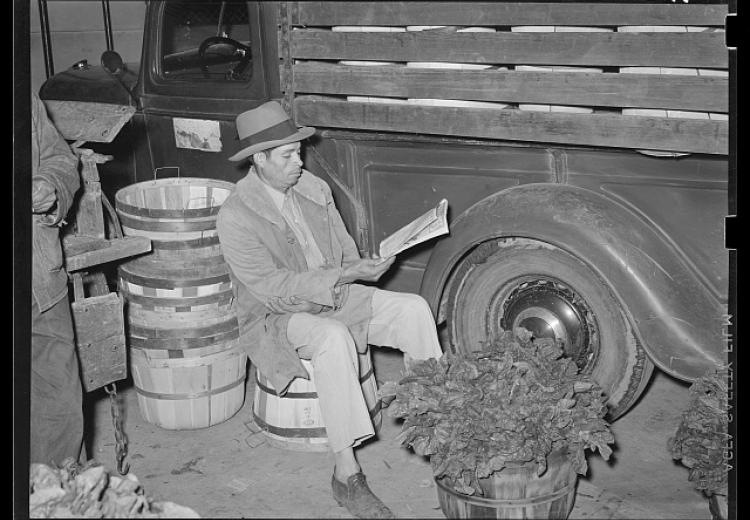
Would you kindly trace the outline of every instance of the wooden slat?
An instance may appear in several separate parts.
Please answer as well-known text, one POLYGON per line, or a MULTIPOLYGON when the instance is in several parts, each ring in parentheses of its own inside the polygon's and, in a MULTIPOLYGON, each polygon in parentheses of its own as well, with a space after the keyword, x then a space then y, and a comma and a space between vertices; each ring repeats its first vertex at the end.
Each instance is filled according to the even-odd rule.
POLYGON ((728 147, 728 123, 719 121, 676 119, 600 114, 577 114, 530 112, 515 110, 497 110, 360 103, 321 98, 316 96, 302 96, 295 99, 297 124, 324 127, 445 135, 494 139, 629 148, 715 154, 726 154, 728 147))
POLYGON ((715 77, 639 74, 561 72, 485 71, 412 69, 401 66, 385 66, 371 67, 338 65, 322 62, 301 62, 294 66, 295 88, 298 93, 365 95, 410 98, 451 99, 592 106, 656 108, 718 112, 728 112, 728 78, 715 77))
MULTIPOLYGON (((75 245, 82 251, 75 254, 71 251, 66 250, 66 269, 70 272, 137 255, 151 251, 151 245, 150 240, 144 237, 131 236, 98 243, 102 246, 95 249, 86 248, 85 244, 79 243, 75 245)), ((93 239, 98 241, 101 239, 93 239)))
POLYGON ((636 25, 723 25, 728 10, 726 5, 702 5, 669 3, 659 4, 626 4, 589 2, 571 3, 492 2, 296 2, 293 21, 296 25, 309 26, 354 25, 479 25, 598 25, 603 26, 636 25))
POLYGON ((518 32, 433 34, 429 31, 406 33, 354 33, 309 29, 292 31, 292 57, 299 59, 376 60, 404 62, 410 61, 461 62, 501 64, 604 66, 644 66, 726 68, 728 63, 728 52, 725 46, 723 33, 528 33, 518 32))
POLYGON ((290 2, 278 2, 278 22, 279 24, 277 32, 279 55, 281 59, 279 66, 279 81, 284 95, 281 101, 283 109, 294 118, 292 98, 293 100, 294 90, 291 86, 293 82, 292 65, 294 60, 291 57, 291 41, 290 34, 292 30, 291 23, 291 16, 289 6, 290 2))
POLYGON ((108 247, 109 245, 109 240, 103 238, 99 238, 87 236, 83 236, 71 234, 72 235, 65 235, 62 240, 63 249, 66 257, 72 257, 84 253, 108 247))

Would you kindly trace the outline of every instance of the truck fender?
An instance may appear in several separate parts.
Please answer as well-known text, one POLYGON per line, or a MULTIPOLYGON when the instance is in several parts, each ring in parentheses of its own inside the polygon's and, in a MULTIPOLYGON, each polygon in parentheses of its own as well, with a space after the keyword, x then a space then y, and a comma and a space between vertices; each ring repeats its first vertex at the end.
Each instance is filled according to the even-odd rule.
POLYGON ((655 365, 674 376, 691 382, 713 366, 725 364, 721 336, 725 308, 701 283, 680 255, 659 230, 631 210, 592 191, 568 185, 540 183, 516 186, 494 194, 474 204, 452 222, 449 236, 440 241, 433 250, 422 281, 420 293, 427 300, 439 322, 443 319, 441 299, 452 270, 462 257, 481 243, 495 239, 509 237, 525 238, 546 243, 567 251, 591 267, 609 287, 631 324, 640 343, 655 365))

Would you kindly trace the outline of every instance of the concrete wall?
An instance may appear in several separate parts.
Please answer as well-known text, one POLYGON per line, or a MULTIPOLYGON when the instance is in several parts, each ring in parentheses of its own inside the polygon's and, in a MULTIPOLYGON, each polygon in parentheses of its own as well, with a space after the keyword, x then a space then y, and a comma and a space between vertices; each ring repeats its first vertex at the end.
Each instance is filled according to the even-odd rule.
MULTIPOLYGON (((68 68, 80 59, 87 59, 90 64, 99 65, 101 53, 106 49, 103 14, 101 1, 89 1, 48 0, 47 7, 53 57, 54 72, 58 73, 68 68)), ((112 25, 114 49, 122 56, 125 62, 139 62, 141 53, 144 19, 146 3, 144 0, 110 0, 110 16, 112 25)), ((46 79, 38 0, 30 0, 30 58, 31 88, 37 92, 46 79)))

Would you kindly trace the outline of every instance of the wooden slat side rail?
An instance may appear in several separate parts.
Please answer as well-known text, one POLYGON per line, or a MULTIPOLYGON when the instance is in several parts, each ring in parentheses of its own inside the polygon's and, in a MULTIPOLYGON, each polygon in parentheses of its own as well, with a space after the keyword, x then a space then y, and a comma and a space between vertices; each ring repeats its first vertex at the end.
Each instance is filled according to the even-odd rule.
POLYGON ((282 2, 277 3, 278 28, 277 32, 279 55, 280 60, 278 69, 279 73, 279 82, 283 96, 280 103, 293 119, 294 117, 292 100, 294 95, 293 59, 291 59, 291 42, 290 33, 292 29, 289 10, 291 2, 282 2))
POLYGON ((728 79, 719 77, 637 74, 561 72, 486 71, 412 69, 401 66, 386 66, 370 67, 337 65, 324 62, 301 62, 294 65, 295 87, 298 94, 309 93, 343 95, 363 95, 409 98, 450 99, 522 103, 548 103, 566 105, 614 107, 655 108, 727 113, 728 109, 728 79))
POLYGON ((711 5, 679 4, 666 2, 662 4, 624 4, 597 2, 563 3, 499 2, 295 2, 293 24, 303 26, 358 25, 393 26, 418 25, 473 25, 478 26, 537 25, 591 25, 608 26, 631 25, 674 25, 723 26, 728 10, 726 5, 711 5))
POLYGON ((73 242, 71 250, 65 249, 65 259, 67 271, 72 272, 91 267, 100 265, 104 263, 120 260, 151 251, 151 242, 147 237, 133 236, 118 239, 108 240, 95 239, 99 247, 95 249, 87 248, 85 244, 73 242), (74 248, 80 249, 75 252, 74 248))
POLYGON ((492 110, 473 108, 432 107, 388 104, 360 103, 323 98, 316 96, 298 96, 295 101, 298 124, 325 127, 430 134, 508 140, 686 152, 713 154, 726 154, 728 149, 728 122, 722 121, 676 119, 600 114, 577 114, 534 112, 515 110, 492 110))
POLYGON ((433 34, 429 31, 408 33, 379 33, 335 32, 328 30, 308 29, 292 31, 292 57, 298 59, 339 60, 378 60, 402 62, 417 61, 504 64, 587 66, 652 66, 706 68, 727 68, 728 56, 723 33, 514 33, 510 32, 433 34))

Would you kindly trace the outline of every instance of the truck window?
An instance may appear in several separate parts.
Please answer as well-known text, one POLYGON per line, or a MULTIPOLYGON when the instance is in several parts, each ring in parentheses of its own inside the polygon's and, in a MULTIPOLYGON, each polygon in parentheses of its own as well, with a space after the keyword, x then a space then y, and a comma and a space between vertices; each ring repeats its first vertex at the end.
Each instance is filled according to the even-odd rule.
POLYGON ((191 1, 174 1, 165 3, 162 19, 161 66, 161 75, 163 79, 197 80, 216 82, 249 82, 253 73, 248 7, 246 2, 216 1, 211 0, 198 3, 191 1))

